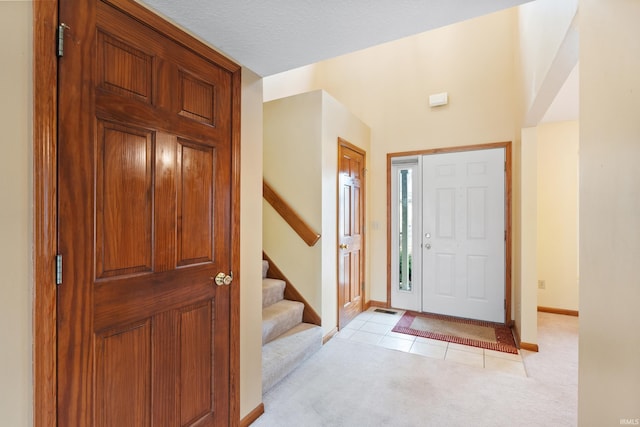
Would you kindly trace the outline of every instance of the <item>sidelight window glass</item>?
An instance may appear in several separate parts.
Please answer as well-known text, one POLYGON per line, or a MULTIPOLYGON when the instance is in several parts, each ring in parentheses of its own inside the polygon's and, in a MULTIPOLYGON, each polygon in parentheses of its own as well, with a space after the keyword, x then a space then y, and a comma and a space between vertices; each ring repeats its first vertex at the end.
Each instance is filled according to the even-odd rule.
POLYGON ((397 177, 398 189, 398 204, 397 208, 398 228, 396 231, 398 235, 398 248, 399 258, 398 262, 399 274, 399 278, 398 285, 400 291, 412 291, 412 260, 413 256, 412 239, 412 210, 413 212, 412 203, 413 174, 412 168, 399 168, 397 177))

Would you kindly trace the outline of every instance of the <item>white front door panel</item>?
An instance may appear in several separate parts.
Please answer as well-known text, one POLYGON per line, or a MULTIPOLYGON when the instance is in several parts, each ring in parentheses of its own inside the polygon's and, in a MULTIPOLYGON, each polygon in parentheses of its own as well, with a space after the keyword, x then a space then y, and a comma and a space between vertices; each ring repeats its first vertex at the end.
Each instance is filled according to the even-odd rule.
POLYGON ((504 170, 505 150, 494 149, 427 155, 422 157, 423 174, 422 189, 423 201, 422 252, 423 258, 422 311, 497 322, 505 322, 505 174, 504 170))

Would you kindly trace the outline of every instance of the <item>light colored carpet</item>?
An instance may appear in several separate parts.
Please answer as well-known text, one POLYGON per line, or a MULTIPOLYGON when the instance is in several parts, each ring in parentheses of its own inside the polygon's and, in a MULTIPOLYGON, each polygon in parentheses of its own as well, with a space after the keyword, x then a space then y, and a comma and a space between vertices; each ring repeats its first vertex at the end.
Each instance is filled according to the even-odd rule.
POLYGON ((460 364, 387 349, 381 347, 334 338, 264 396, 265 412, 252 426, 295 427, 440 426, 491 426, 575 426, 577 422, 577 363, 572 362, 577 355, 577 338, 571 338, 573 326, 552 327, 553 323, 563 323, 569 316, 557 316, 550 320, 543 316, 544 321, 551 324, 548 328, 543 326, 539 333, 542 353, 525 356, 525 367, 530 374, 529 378, 508 375, 460 364), (543 338, 544 334, 551 333, 558 328, 567 332, 568 339, 543 338), (561 372, 563 377, 559 379, 553 374, 561 372))
POLYGON ((295 301, 287 300, 281 300, 276 303, 262 309, 262 314, 263 319, 262 326, 262 342, 265 344, 273 340, 285 332, 299 324, 302 319, 304 304, 295 301))
POLYGON ((280 336, 275 340, 264 345, 262 351, 262 385, 263 393, 267 391, 288 374, 297 365, 320 349, 322 345, 322 327, 306 323, 301 323, 280 336))

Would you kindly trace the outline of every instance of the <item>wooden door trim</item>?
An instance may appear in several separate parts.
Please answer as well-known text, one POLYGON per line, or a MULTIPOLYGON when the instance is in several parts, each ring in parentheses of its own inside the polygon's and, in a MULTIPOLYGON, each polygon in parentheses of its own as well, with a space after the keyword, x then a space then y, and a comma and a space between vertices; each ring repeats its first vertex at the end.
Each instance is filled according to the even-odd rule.
POLYGON ((229 417, 231 426, 238 426, 240 422, 240 298, 241 275, 240 270, 240 219, 241 208, 240 204, 241 194, 241 184, 240 180, 241 170, 241 132, 241 69, 238 65, 232 75, 232 88, 231 139, 232 145, 231 149, 233 162, 231 166, 231 215, 232 221, 231 232, 232 245, 231 252, 231 268, 234 275, 234 282, 230 290, 230 317, 229 340, 230 344, 229 389, 229 417), (233 220, 238 217, 238 221, 233 220))
MULTIPOLYGON (((366 168, 366 151, 359 147, 338 136, 338 151, 337 155, 338 163, 337 167, 336 196, 337 205, 336 206, 336 236, 338 241, 340 237, 340 230, 338 229, 340 209, 339 210, 340 196, 340 166, 341 158, 340 154, 342 146, 358 153, 363 156, 363 168, 366 168)), ((361 252, 362 266, 361 270, 362 280, 366 280, 366 239, 366 210, 366 175, 363 170, 361 185, 361 194, 363 205, 361 212, 361 224, 363 225, 361 235, 361 252)), ((339 272, 338 268, 339 263, 337 261, 336 268, 336 290, 337 301, 339 301, 340 284, 339 279, 339 272)), ((366 303, 366 286, 361 289, 362 311, 366 303)), ((337 310, 337 324, 339 330, 340 320, 340 304, 338 303, 336 308, 337 310)), ((338 251, 336 254, 336 262, 340 255, 338 251)))
POLYGON ((505 226, 506 230, 505 253, 505 298, 506 302, 505 315, 505 324, 509 324, 511 317, 512 274, 511 270, 512 258, 512 141, 502 142, 431 149, 392 153, 387 153, 387 298, 386 305, 391 307, 391 169, 392 159, 396 157, 425 155, 482 150, 500 148, 505 148, 505 226))
POLYGON ((33 407, 34 427, 55 426, 57 422, 56 393, 57 384, 56 325, 56 297, 57 293, 53 272, 54 258, 56 253, 57 195, 57 60, 54 49, 58 16, 58 0, 33 2, 34 53, 33 62, 34 108, 33 112, 34 188, 34 253, 33 354, 34 396, 33 407))
MULTIPOLYGON (((33 120, 34 228, 33 255, 34 259, 33 350, 34 397, 33 406, 34 427, 57 426, 57 396, 56 305, 57 293, 53 269, 56 252, 57 212, 57 95, 58 78, 55 47, 59 0, 33 1, 33 69, 34 101, 33 120)), ((155 28, 196 53, 211 59, 231 73, 232 77, 232 122, 231 131, 233 163, 231 167, 232 180, 231 217, 239 217, 240 209, 240 125, 241 67, 201 42, 192 42, 193 38, 136 3, 118 0, 108 2, 130 14, 143 14, 155 28)), ((240 320, 239 302, 240 290, 240 224, 233 220, 231 233, 232 239, 231 267, 234 274, 234 284, 231 288, 230 327, 229 408, 229 425, 238 425, 240 417, 240 350, 239 346, 240 320)))

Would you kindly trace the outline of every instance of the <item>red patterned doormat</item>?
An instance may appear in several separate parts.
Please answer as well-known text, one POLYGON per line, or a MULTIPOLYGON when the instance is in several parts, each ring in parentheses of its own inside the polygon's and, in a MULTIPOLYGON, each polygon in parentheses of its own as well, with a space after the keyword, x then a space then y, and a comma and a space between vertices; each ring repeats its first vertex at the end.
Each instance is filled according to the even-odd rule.
POLYGON ((407 311, 391 331, 416 336, 483 348, 517 355, 518 351, 510 328, 504 324, 460 318, 430 313, 412 314, 407 311))

